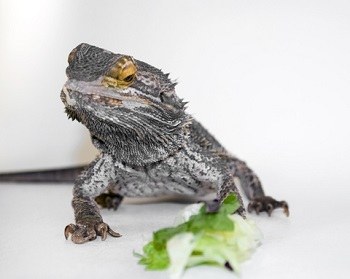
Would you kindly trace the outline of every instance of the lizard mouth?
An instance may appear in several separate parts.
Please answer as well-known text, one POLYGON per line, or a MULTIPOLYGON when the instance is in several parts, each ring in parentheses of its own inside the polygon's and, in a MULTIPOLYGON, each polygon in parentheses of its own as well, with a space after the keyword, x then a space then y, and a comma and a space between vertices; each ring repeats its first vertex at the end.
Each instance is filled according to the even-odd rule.
POLYGON ((124 95, 124 96, 113 97, 96 94, 93 93, 91 94, 86 95, 91 101, 99 103, 109 107, 120 107, 124 105, 129 107, 133 102, 134 106, 135 104, 144 105, 151 105, 151 101, 145 98, 133 96, 124 95))
POLYGON ((65 106, 75 106, 76 103, 74 99, 71 98, 70 94, 71 90, 70 90, 65 86, 64 86, 61 91, 61 96, 60 94, 61 99, 65 106))
POLYGON ((100 94, 94 93, 83 93, 68 88, 64 86, 61 93, 61 98, 64 104, 68 106, 74 107, 77 102, 75 97, 79 96, 88 99, 92 103, 96 104, 100 104, 109 107, 121 107, 125 106, 127 107, 134 106, 132 107, 139 106, 147 106, 152 104, 151 100, 141 96, 134 96, 130 94, 123 94, 123 96, 112 96, 104 94, 98 93, 100 94))

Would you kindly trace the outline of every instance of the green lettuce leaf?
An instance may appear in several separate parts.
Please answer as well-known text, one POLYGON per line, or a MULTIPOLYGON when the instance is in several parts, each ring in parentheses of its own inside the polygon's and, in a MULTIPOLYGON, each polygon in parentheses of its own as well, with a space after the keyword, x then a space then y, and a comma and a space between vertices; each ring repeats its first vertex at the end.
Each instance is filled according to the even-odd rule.
POLYGON ((240 216, 236 214, 232 215, 240 206, 238 199, 233 193, 227 197, 222 203, 218 212, 214 213, 207 213, 204 205, 198 208, 198 204, 190 206, 182 212, 184 222, 175 227, 161 229, 153 233, 153 239, 143 247, 143 255, 140 255, 139 263, 145 266, 147 270, 159 270, 168 269, 172 278, 179 278, 185 269, 191 267, 198 265, 216 265, 224 267, 229 267, 235 271, 239 272, 240 267, 240 263, 248 258, 258 245, 261 236, 255 225, 252 221, 244 219, 240 216), (188 215, 189 212, 194 215, 188 215))

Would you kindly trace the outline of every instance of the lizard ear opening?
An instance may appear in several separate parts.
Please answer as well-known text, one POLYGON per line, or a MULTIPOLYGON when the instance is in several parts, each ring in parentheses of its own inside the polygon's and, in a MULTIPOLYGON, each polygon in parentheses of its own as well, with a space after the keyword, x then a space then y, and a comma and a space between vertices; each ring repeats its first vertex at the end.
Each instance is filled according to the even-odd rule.
POLYGON ((105 76, 102 82, 102 84, 106 86, 107 87, 128 87, 134 80, 136 76, 137 70, 136 65, 132 57, 128 56, 124 56, 119 59, 118 59, 116 63, 105 76))

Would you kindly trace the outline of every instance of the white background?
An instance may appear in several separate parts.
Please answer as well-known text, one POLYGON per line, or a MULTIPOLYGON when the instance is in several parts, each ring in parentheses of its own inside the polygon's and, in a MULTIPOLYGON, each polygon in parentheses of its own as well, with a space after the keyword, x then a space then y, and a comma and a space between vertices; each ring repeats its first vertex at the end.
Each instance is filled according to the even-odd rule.
MULTIPOLYGON (((119 53, 128 54, 171 73, 171 77, 178 80, 177 94, 190 102, 188 111, 204 124, 230 151, 247 161, 262 179, 267 193, 289 201, 291 208, 291 217, 287 220, 277 213, 270 221, 266 217, 256 218, 266 239, 258 253, 243 269, 243 278, 291 278, 336 276, 345 279, 345 272, 350 270, 349 177, 350 155, 350 3, 346 1, 189 1, 38 1, 10 1, 0 0, 0 171, 65 166, 90 161, 95 155, 85 128, 78 123, 67 120, 59 96, 65 77, 68 53, 79 43, 85 42, 119 53)), ((5 271, 8 278, 39 277, 54 278, 58 267, 62 275, 73 278, 85 270, 87 277, 99 274, 99 265, 92 262, 104 261, 103 274, 127 274, 131 267, 136 269, 135 278, 163 278, 164 274, 147 273, 137 266, 131 254, 133 249, 140 249, 142 242, 139 238, 162 226, 170 225, 174 215, 184 205, 172 204, 143 205, 124 205, 116 216, 104 211, 111 223, 123 228, 123 234, 133 236, 76 247, 62 240, 62 227, 73 220, 69 203, 71 186, 50 187, 2 185, 0 189, 0 214, 3 224, 0 234, 0 272, 5 271), (46 247, 58 252, 54 258, 45 256, 46 247), (83 258, 71 258, 72 252, 85 253, 83 258), (107 265, 104 253, 116 260, 107 265), (152 214, 153 224, 141 223, 152 214), (78 259, 81 269, 76 270, 74 264, 78 259)), ((188 273, 187 277, 222 274, 218 270, 197 269, 188 273)))

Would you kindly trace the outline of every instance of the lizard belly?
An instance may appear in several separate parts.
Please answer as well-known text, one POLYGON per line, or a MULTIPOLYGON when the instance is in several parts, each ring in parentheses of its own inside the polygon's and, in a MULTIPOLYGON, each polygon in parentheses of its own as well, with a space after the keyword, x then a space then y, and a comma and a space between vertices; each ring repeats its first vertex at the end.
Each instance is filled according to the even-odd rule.
POLYGON ((122 185, 118 188, 118 192, 123 196, 128 197, 154 197, 172 194, 176 193, 186 195, 193 195, 197 193, 189 190, 186 186, 171 182, 167 183, 159 182, 154 182, 132 181, 134 182, 129 182, 122 185))
POLYGON ((191 195, 204 194, 208 191, 203 192, 203 189, 208 189, 207 185, 205 185, 192 177, 185 171, 178 168, 174 168, 174 166, 164 165, 161 165, 140 171, 132 169, 125 169, 118 173, 117 182, 115 187, 117 192, 126 197, 152 197, 172 194, 191 195))

